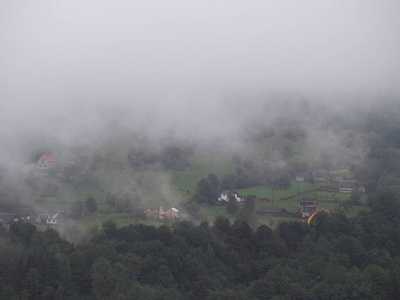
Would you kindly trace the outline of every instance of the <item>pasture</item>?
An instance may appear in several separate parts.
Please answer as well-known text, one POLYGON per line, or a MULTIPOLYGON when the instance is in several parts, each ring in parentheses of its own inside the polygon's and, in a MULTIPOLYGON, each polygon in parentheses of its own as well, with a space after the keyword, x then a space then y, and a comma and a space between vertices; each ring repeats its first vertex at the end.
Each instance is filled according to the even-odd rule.
MULTIPOLYGON (((226 175, 235 171, 240 166, 232 161, 233 152, 214 145, 195 147, 193 154, 189 159, 189 167, 182 170, 165 169, 156 165, 144 165, 138 168, 132 168, 127 161, 127 154, 130 148, 130 143, 126 142, 120 145, 113 143, 107 146, 93 173, 98 179, 98 187, 83 186, 78 188, 67 182, 63 174, 63 168, 69 163, 61 158, 56 176, 50 178, 46 171, 36 171, 37 187, 34 197, 34 209, 38 211, 69 211, 72 203, 78 200, 84 202, 89 197, 95 198, 98 208, 96 212, 80 219, 70 219, 63 225, 56 225, 61 232, 64 227, 76 226, 83 233, 100 226, 105 221, 114 219, 119 227, 138 222, 158 226, 164 221, 140 220, 125 212, 117 213, 115 207, 107 203, 106 197, 108 192, 120 194, 126 192, 140 195, 141 203, 135 203, 135 207, 144 208, 146 204, 161 204, 165 209, 176 207, 182 211, 184 203, 195 194, 198 181, 210 173, 215 174, 220 180, 226 175), (48 182, 54 183, 59 188, 56 196, 43 196, 43 189, 48 182)), ((237 190, 240 195, 255 195, 268 200, 255 203, 255 210, 263 206, 281 207, 288 211, 288 216, 283 218, 257 217, 257 224, 266 224, 273 227, 282 220, 299 220, 298 214, 299 202, 304 197, 310 196, 317 197, 319 204, 319 208, 327 208, 335 212, 341 203, 349 199, 350 195, 337 193, 335 184, 299 182, 292 180, 290 188, 282 189, 268 185, 257 186, 249 188, 237 190)), ((277 134, 260 141, 247 144, 243 154, 249 156, 263 155, 267 149, 272 150, 287 147, 291 149, 294 158, 310 162, 315 158, 315 154, 308 147, 304 139, 287 139, 277 134)), ((217 216, 227 216, 233 223, 235 216, 227 215, 225 205, 205 205, 200 207, 196 217, 196 221, 204 220, 212 223, 217 216)), ((331 172, 334 181, 350 177, 350 173, 346 168, 331 172)), ((361 205, 348 208, 347 216, 353 216, 363 209, 369 210, 364 200, 361 205)))

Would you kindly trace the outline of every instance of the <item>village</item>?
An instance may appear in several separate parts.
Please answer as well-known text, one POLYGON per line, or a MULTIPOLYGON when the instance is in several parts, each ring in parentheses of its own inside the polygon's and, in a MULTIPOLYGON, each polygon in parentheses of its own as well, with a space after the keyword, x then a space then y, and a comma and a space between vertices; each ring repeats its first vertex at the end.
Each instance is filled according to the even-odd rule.
MULTIPOLYGON (((36 211, 30 207, 24 207, 15 212, 0 212, 0 222, 5 230, 8 231, 12 223, 17 222, 28 222, 51 226, 55 226, 60 224, 64 224, 66 220, 72 218, 70 211, 63 209, 48 211, 36 211)), ((290 213, 283 207, 278 207, 273 205, 265 206, 264 203, 272 204, 269 199, 263 198, 258 199, 255 195, 253 201, 261 204, 257 206, 256 215, 261 217, 284 218, 290 215, 297 215, 304 222, 310 223, 313 217, 320 212, 333 213, 333 210, 320 207, 317 197, 313 196, 305 196, 299 202, 298 207, 298 211, 294 213, 290 213)), ((165 208, 160 204, 146 204, 140 217, 144 220, 173 221, 190 220, 194 218, 187 213, 183 213, 176 207, 165 208)), ((243 203, 246 196, 240 194, 235 190, 222 190, 217 193, 215 204, 224 205, 232 200, 238 203, 243 203)), ((337 192, 350 194, 355 190, 364 193, 365 189, 362 185, 358 185, 356 180, 340 180, 337 185, 337 192)), ((44 155, 37 161, 37 170, 49 170, 57 167, 57 161, 54 156, 50 155, 44 155)), ((312 174, 314 182, 329 182, 330 178, 329 171, 318 170, 312 174)), ((296 182, 304 182, 309 175, 305 173, 298 173, 295 178, 296 182)), ((347 212, 343 206, 339 206, 338 212, 347 212)))

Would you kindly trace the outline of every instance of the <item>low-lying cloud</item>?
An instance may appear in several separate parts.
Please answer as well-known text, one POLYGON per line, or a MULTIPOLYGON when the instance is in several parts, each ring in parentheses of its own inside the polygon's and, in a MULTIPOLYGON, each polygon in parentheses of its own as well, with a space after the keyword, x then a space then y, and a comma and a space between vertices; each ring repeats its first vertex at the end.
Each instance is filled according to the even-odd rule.
POLYGON ((237 136, 242 127, 257 119, 267 123, 282 118, 297 118, 295 110, 282 108, 281 102, 289 98, 292 103, 298 103, 303 97, 322 102, 336 109, 343 107, 345 112, 350 98, 364 103, 362 94, 399 95, 400 62, 398 56, 400 49, 398 16, 400 12, 400 4, 395 0, 376 3, 361 1, 326 1, 319 3, 312 1, 252 1, 204 1, 200 2, 174 1, 71 1, 65 2, 43 1, 6 1, 0 3, 2 14, 0 32, 2 43, 0 51, 0 136, 3 141, 2 156, 10 159, 25 147, 24 140, 56 139, 66 145, 86 140, 100 140, 116 126, 157 137, 171 131, 178 137, 206 139, 237 136))

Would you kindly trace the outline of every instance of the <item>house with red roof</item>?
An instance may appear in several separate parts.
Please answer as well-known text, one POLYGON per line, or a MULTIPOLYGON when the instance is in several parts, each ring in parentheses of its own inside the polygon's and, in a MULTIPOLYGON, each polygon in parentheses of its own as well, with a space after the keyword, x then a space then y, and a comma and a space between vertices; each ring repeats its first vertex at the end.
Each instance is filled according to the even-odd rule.
POLYGON ((37 164, 37 168, 40 169, 47 169, 51 168, 56 167, 56 159, 51 155, 44 155, 38 160, 37 164))

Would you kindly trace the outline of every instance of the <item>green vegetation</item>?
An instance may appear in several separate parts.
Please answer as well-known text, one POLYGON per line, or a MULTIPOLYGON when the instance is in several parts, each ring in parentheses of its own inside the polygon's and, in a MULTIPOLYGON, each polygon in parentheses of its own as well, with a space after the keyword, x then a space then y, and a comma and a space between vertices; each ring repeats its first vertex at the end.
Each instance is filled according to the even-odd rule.
MULTIPOLYGON (((146 221, 130 212, 134 209, 144 210, 145 204, 160 204, 166 209, 176 206, 182 211, 187 210, 195 219, 211 221, 217 216, 230 217, 226 209, 215 205, 196 207, 188 202, 213 204, 216 200, 217 189, 234 188, 242 195, 255 195, 259 198, 266 198, 270 201, 255 204, 257 209, 260 206, 284 207, 291 215, 297 215, 299 200, 309 195, 317 195, 321 207, 328 208, 334 211, 348 199, 349 195, 340 194, 336 192, 335 184, 321 183, 295 182, 294 177, 296 171, 303 171, 312 165, 312 157, 301 156, 303 152, 307 152, 305 139, 302 133, 291 132, 285 129, 247 144, 246 151, 227 151, 219 148, 202 146, 179 146, 180 152, 175 157, 169 145, 168 151, 148 152, 139 149, 134 152, 126 139, 119 144, 117 136, 105 151, 80 151, 75 160, 69 161, 60 157, 57 169, 51 170, 33 170, 32 175, 32 186, 35 191, 35 200, 33 208, 38 211, 71 211, 81 232, 86 232, 89 225, 99 226, 103 220, 114 219, 119 225, 146 221), (217 183, 207 192, 205 181, 210 174, 216 177, 217 183), (97 208, 90 211, 85 204, 86 199, 95 199, 97 208), (158 166, 168 159, 168 169, 158 166), (185 160, 184 166, 176 161, 179 157, 185 160), (333 191, 323 192, 331 184, 333 191), (203 177, 203 184, 201 191, 198 186, 203 177), (113 195, 114 200, 109 200, 109 195, 113 195)), ((331 170, 332 180, 352 176, 348 169, 331 170)), ((348 213, 354 215, 361 207, 351 206, 348 213)), ((259 217, 258 224, 269 224, 269 220, 259 217)))
MULTIPOLYGON (((303 298, 308 299, 332 296, 332 290, 342 298, 363 299, 397 299, 400 279, 400 239, 398 222, 377 214, 362 211, 350 219, 341 214, 331 215, 324 213, 317 214, 311 225, 294 222, 279 222, 270 219, 273 230, 268 226, 262 225, 253 230, 246 222, 236 220, 232 222, 222 216, 217 216, 212 224, 204 222, 197 226, 187 221, 158 226, 138 224, 120 225, 110 220, 104 222, 94 230, 87 231, 85 243, 75 246, 60 238, 57 232, 50 228, 40 231, 28 223, 13 223, 9 233, 0 237, 0 253, 14 252, 11 259, 1 255, 0 284, 0 294, 4 299, 36 298, 65 299, 98 299, 105 298, 165 299, 167 295, 175 299, 214 299, 225 298, 246 299, 269 299, 275 297, 303 298)), ((74 233, 74 228, 68 228, 65 232, 74 233)), ((246 205, 251 211, 252 207, 250 202, 246 205)))
MULTIPOLYGON (((7 299, 102 299, 165 299, 167 294, 171 299, 264 299, 279 298, 308 299, 329 298, 334 294, 340 299, 398 299, 400 287, 400 227, 400 122, 395 118, 387 120, 377 111, 364 118, 365 125, 358 124, 358 131, 335 127, 340 146, 332 150, 328 140, 325 149, 310 148, 301 124, 276 126, 274 130, 261 129, 246 136, 246 145, 232 150, 167 142, 165 148, 139 147, 125 139, 118 143, 118 136, 103 150, 92 151, 80 149, 72 161, 61 156, 56 169, 44 170, 30 169, 23 174, 0 168, 0 205, 2 210, 12 212, 29 205, 38 212, 65 211, 67 218, 51 227, 31 221, 14 223, 9 232, 1 231, 0 297, 7 299), (145 204, 163 205, 164 211, 174 206, 189 214, 189 220, 144 219, 145 204), (317 197, 319 208, 328 209, 334 213, 318 212, 311 220, 299 217, 299 202, 306 197, 317 197), (338 180, 354 179, 367 190, 366 194, 356 190, 349 194, 338 193, 338 180), (245 202, 237 202, 233 195, 228 202, 217 200, 220 189, 235 189, 245 202), (302 175, 304 182, 295 181, 296 175, 302 175), (260 214, 260 207, 270 207, 260 214), (326 169, 330 175, 325 179, 326 169)), ((327 118, 327 128, 335 122, 327 118)))

